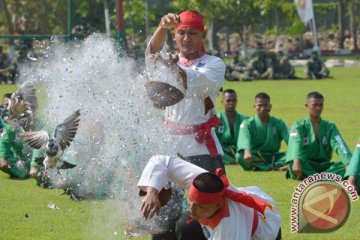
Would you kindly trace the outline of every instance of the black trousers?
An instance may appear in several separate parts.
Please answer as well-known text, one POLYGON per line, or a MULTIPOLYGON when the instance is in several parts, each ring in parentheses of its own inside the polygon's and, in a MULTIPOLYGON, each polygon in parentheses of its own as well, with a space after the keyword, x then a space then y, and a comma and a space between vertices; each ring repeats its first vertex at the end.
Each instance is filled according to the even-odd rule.
POLYGON ((221 155, 220 155, 216 157, 212 157, 209 155, 201 155, 197 156, 183 157, 179 154, 178 155, 179 157, 187 161, 204 169, 210 172, 216 173, 215 172, 215 171, 217 168, 221 168, 222 169, 224 174, 226 174, 225 172, 225 168, 221 155))
MULTIPOLYGON (((152 237, 153 240, 206 240, 204 235, 200 224, 194 220, 189 222, 190 218, 189 213, 180 214, 176 212, 171 213, 173 214, 177 214, 178 217, 176 222, 171 222, 170 226, 167 227, 168 230, 163 233, 154 235, 152 237)), ((209 155, 202 155, 196 156, 184 157, 178 154, 179 157, 184 160, 194 164, 200 167, 205 169, 210 172, 214 172, 218 168, 222 168, 224 175, 225 173, 225 167, 220 154, 218 157, 212 157, 209 155)), ((179 201, 182 203, 183 199, 183 195, 181 198, 178 194, 177 200, 174 199, 175 203, 179 201)))
MULTIPOLYGON (((207 239, 204 235, 202 230, 202 226, 196 221, 191 221, 190 213, 186 213, 181 216, 181 218, 177 221, 176 226, 176 230, 177 240, 191 240, 189 239, 196 240, 207 240, 207 239)), ((275 240, 281 240, 282 237, 281 228, 280 228, 277 236, 275 240)))
POLYGON ((176 227, 175 229, 177 240, 191 240, 189 239, 196 240, 207 240, 207 239, 204 235, 202 228, 202 227, 198 221, 194 220, 192 220, 189 212, 185 212, 176 223, 176 227))

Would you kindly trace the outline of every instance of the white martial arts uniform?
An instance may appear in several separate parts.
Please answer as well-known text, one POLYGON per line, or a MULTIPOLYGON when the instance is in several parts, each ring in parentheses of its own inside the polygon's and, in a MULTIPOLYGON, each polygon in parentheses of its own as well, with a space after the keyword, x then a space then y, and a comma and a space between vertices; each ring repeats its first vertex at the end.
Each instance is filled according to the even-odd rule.
MULTIPOLYGON (((220 222, 213 228, 202 224, 204 234, 207 239, 218 240, 236 240, 259 239, 270 240, 275 239, 279 231, 281 223, 281 219, 276 205, 273 199, 256 187, 237 188, 230 184, 229 189, 233 191, 245 192, 251 195, 256 196, 273 204, 274 208, 265 210, 265 220, 260 213, 256 212, 258 215, 258 220, 255 232, 252 235, 254 212, 255 210, 238 202, 226 199, 229 212, 229 216, 222 218, 220 222)), ((181 185, 188 188, 195 177, 202 173, 207 171, 203 169, 173 156, 168 156, 158 155, 151 158, 144 170, 138 183, 138 187, 143 190, 148 186, 155 188, 159 191, 166 186, 170 179, 181 185)))
MULTIPOLYGON (((223 84, 224 84, 225 64, 220 58, 205 54, 201 57, 190 61, 180 57, 178 64, 186 73, 187 77, 187 89, 185 93, 185 96, 181 101, 174 105, 167 107, 165 111, 165 123, 168 122, 174 123, 179 126, 192 126, 202 124, 206 122, 215 115, 215 107, 205 113, 205 99, 213 101, 212 102, 215 106, 215 101, 223 84)), ((206 145, 195 140, 195 133, 190 134, 177 134, 174 144, 176 144, 175 151, 184 157, 203 155, 208 155, 209 151, 206 145)), ((146 59, 147 71, 151 74, 154 70, 154 61, 151 60, 150 53, 150 44, 148 44, 145 54, 146 59)), ((218 154, 222 155, 223 151, 214 131, 212 129, 211 134, 215 142, 218 154)), ((165 59, 169 57, 165 53, 165 45, 160 55, 165 59)))

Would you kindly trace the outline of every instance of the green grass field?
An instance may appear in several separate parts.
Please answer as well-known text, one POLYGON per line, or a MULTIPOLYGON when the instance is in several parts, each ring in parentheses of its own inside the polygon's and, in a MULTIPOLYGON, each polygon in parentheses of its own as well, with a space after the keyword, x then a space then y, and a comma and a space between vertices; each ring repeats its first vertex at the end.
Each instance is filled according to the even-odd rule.
MULTIPOLYGON (((4 174, 0 172, 0 239, 100 239, 126 239, 123 234, 123 211, 121 203, 113 200, 99 201, 83 201, 77 202, 70 200, 68 196, 61 196, 61 191, 44 189, 35 186, 35 181, 31 179, 23 181, 11 180, 4 174), (52 210, 47 207, 47 203, 55 203, 61 210, 52 210)), ((330 70, 334 79, 321 80, 271 81, 239 82, 227 82, 224 88, 234 88, 238 94, 238 111, 250 116, 254 114, 253 105, 255 94, 262 91, 269 93, 273 104, 272 115, 282 118, 289 126, 293 121, 307 116, 304 106, 306 94, 311 91, 319 91, 325 95, 325 106, 323 117, 335 122, 352 151, 360 135, 358 121, 360 117, 359 106, 360 70, 349 68, 336 68, 330 70)), ((227 172, 231 182, 238 186, 256 185, 262 188, 276 200, 282 216, 282 225, 283 239, 360 239, 360 201, 353 202, 351 214, 345 226, 332 233, 324 234, 296 234, 290 232, 290 202, 293 191, 299 182, 292 180, 285 180, 284 172, 243 172, 239 166, 228 166, 227 172)), ((0 96, 5 92, 14 90, 13 86, 0 85, 0 96)), ((220 100, 218 98, 217 109, 221 111, 220 100)), ((302 70, 298 69, 300 75, 302 70)))

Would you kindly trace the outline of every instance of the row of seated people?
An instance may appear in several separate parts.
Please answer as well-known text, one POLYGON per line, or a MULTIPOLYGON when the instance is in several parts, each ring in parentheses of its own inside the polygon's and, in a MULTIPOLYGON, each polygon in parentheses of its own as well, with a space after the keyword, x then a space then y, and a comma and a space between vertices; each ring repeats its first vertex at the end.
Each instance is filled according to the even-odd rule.
MULTIPOLYGON (((225 164, 232 164, 238 162, 244 170, 266 171, 271 170, 287 170, 287 176, 296 179, 301 179, 320 172, 332 172, 345 177, 349 177, 349 181, 353 184, 358 181, 356 186, 360 186, 360 178, 356 178, 360 171, 360 161, 359 152, 360 144, 358 144, 353 155, 347 146, 335 124, 321 118, 324 100, 323 96, 317 92, 309 93, 305 105, 308 110, 309 114, 306 118, 295 122, 289 131, 285 122, 270 115, 271 107, 270 96, 265 93, 256 94, 254 107, 257 115, 249 118, 236 112, 237 96, 234 90, 229 89, 224 91, 222 102, 226 111, 218 113, 222 124, 214 129, 224 150, 223 160, 225 164), (282 141, 289 145, 287 153, 280 151, 282 141), (331 162, 333 150, 339 155, 340 161, 331 162)), ((49 183, 47 177, 38 174, 42 169, 35 160, 45 154, 40 150, 30 150, 17 135, 20 135, 0 118, 0 169, 15 178, 24 179, 30 176, 38 179, 37 183, 46 187, 49 183)), ((8 104, 9 94, 6 94, 3 100, 4 107, 8 104)))
MULTIPOLYGON (((227 64, 226 77, 227 80, 235 80, 246 81, 260 79, 299 79, 295 75, 295 69, 290 62, 288 58, 284 53, 280 51, 277 53, 271 52, 267 52, 263 50, 258 50, 253 55, 248 64, 240 61, 238 55, 234 58, 233 62, 227 64)), ((318 52, 313 51, 304 68, 304 79, 320 79, 329 77, 329 71, 319 56, 318 52)))
POLYGON ((273 170, 287 170, 287 178, 299 179, 303 179, 316 173, 325 172, 335 173, 348 179, 354 186, 356 180, 359 187, 360 183, 358 176, 360 171, 359 143, 357 144, 354 154, 352 154, 335 124, 320 117, 324 106, 324 96, 317 92, 308 93, 305 105, 308 111, 308 117, 295 122, 289 130, 284 121, 270 115, 271 107, 270 96, 265 93, 260 93, 255 96, 254 108, 256 112, 255 117, 248 117, 236 112, 237 96, 235 91, 231 89, 227 89, 223 93, 222 103, 226 111, 218 113, 221 123, 215 130, 224 152, 223 160, 225 164, 235 164, 237 161, 244 170, 266 171, 273 170), (288 145, 287 152, 280 152, 282 141, 288 145), (341 161, 332 161, 332 155, 334 151, 339 157, 341 161))

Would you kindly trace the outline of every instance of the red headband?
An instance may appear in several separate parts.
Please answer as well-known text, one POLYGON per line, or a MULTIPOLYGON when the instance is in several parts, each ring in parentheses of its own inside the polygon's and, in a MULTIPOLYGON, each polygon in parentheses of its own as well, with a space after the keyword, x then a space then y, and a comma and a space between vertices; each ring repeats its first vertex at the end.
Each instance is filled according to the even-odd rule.
POLYGON ((215 193, 208 193, 202 192, 195 187, 193 183, 190 186, 188 194, 190 199, 195 202, 201 204, 210 204, 219 202, 222 198, 228 198, 232 200, 243 204, 247 206, 256 210, 264 215, 265 209, 268 207, 272 208, 273 206, 269 203, 257 197, 251 196, 246 193, 236 192, 229 189, 228 190, 229 182, 226 176, 222 174, 222 169, 216 169, 216 175, 220 177, 224 184, 224 188, 222 191, 215 193))
MULTIPOLYGON (((180 19, 180 24, 177 25, 174 30, 175 32, 182 28, 189 27, 205 32, 204 22, 203 19, 202 15, 196 12, 188 10, 182 12, 178 15, 180 19)), ((201 52, 204 53, 206 52, 205 49, 204 45, 205 44, 201 43, 201 52)))
POLYGON ((178 15, 180 18, 180 24, 178 24, 175 28, 175 32, 179 29, 187 27, 191 27, 199 30, 203 32, 205 31, 204 27, 204 23, 203 18, 199 13, 192 11, 187 10, 187 11, 182 12, 178 15))
POLYGON ((190 200, 200 204, 210 204, 219 202, 224 196, 225 192, 225 188, 221 191, 216 193, 208 193, 199 191, 193 184, 191 184, 188 193, 190 200))

